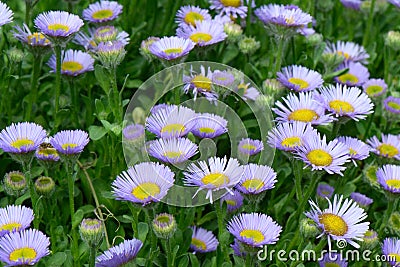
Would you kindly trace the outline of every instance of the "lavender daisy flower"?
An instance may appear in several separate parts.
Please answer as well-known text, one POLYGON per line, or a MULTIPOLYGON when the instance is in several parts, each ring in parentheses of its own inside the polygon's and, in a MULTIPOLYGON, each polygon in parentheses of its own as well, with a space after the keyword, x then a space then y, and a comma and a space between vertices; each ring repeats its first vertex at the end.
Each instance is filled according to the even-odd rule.
POLYGON ((113 26, 102 26, 97 28, 89 28, 89 34, 81 32, 78 33, 73 40, 73 42, 84 47, 87 51, 88 50, 95 52, 99 43, 103 42, 112 42, 117 41, 121 42, 124 46, 128 44, 130 40, 129 34, 124 31, 120 31, 113 26))
POLYGON ((343 203, 343 196, 334 195, 333 205, 328 198, 329 207, 323 210, 321 210, 311 199, 309 202, 312 208, 311 212, 306 212, 305 215, 309 218, 315 221, 318 226, 322 231, 321 235, 317 238, 326 235, 328 239, 329 250, 331 250, 331 240, 344 240, 349 244, 357 248, 361 247, 354 241, 362 241, 365 234, 369 227, 369 222, 361 222, 367 218, 367 214, 365 212, 357 203, 350 199, 345 199, 343 203))
POLYGON ((352 192, 350 196, 352 200, 353 200, 357 203, 362 207, 366 207, 372 204, 374 200, 360 193, 356 192, 352 192))
POLYGON ((324 199, 326 198, 330 199, 331 198, 333 194, 335 189, 331 186, 327 184, 321 183, 317 185, 317 195, 322 198, 324 199))
POLYGON ((398 0, 387 0, 388 2, 392 4, 398 8, 400 8, 400 1, 398 0))
POLYGON ((13 13, 7 5, 2 2, 0 2, 0 26, 2 26, 9 23, 13 21, 13 13))
POLYGON ((255 101, 260 95, 259 91, 255 88, 250 86, 250 83, 244 83, 243 79, 234 90, 244 99, 242 100, 251 100, 255 101))
POLYGON ((94 3, 89 5, 88 8, 84 9, 82 15, 85 20, 94 23, 100 23, 112 21, 114 20, 122 13, 123 7, 122 5, 115 1, 106 1, 102 0, 102 1, 94 3))
POLYGON ((330 252, 326 253, 325 252, 323 259, 318 262, 320 267, 334 267, 332 266, 339 267, 347 267, 348 265, 346 259, 343 259, 341 254, 337 253, 330 252))
POLYGON ((152 202, 158 202, 167 195, 168 191, 174 184, 174 173, 167 167, 159 163, 149 162, 144 162, 131 167, 129 167, 127 171, 123 171, 120 175, 119 174, 112 184, 113 192, 117 200, 125 200, 135 203, 139 203, 146 205, 152 202))
MULTIPOLYGON (((61 74, 68 76, 78 76, 86 72, 94 70, 94 60, 90 54, 77 50, 70 49, 66 51, 65 50, 61 65, 61 74)), ((56 56, 53 54, 47 64, 51 68, 53 72, 56 72, 56 56)))
POLYGON ((309 138, 309 136, 317 133, 315 129, 312 128, 311 124, 296 121, 292 123, 283 123, 278 125, 271 130, 268 134, 267 138, 267 143, 273 148, 277 148, 284 151, 295 151, 298 147, 303 145, 305 138, 309 138))
POLYGON ((143 125, 139 124, 132 124, 127 126, 122 130, 123 136, 125 139, 125 140, 129 142, 144 141, 145 133, 145 128, 143 125))
POLYGON ((376 97, 380 96, 386 92, 387 90, 387 85, 383 79, 370 79, 363 84, 362 87, 365 93, 370 97, 376 97))
POLYGON ((319 134, 308 137, 304 141, 304 145, 299 147, 295 153, 297 158, 304 161, 306 165, 310 166, 314 170, 324 170, 331 175, 335 173, 343 176, 342 171, 346 168, 344 164, 349 161, 348 149, 345 145, 341 143, 336 140, 330 141, 328 144, 325 136, 321 139, 319 134))
POLYGON ((293 90, 297 92, 304 92, 313 90, 320 87, 324 82, 321 75, 317 72, 309 69, 305 67, 301 66, 293 65, 295 66, 291 66, 283 68, 282 71, 277 73, 278 78, 277 79, 282 85, 289 89, 293 90))
POLYGON ((376 173, 378 182, 382 186, 384 190, 395 194, 400 194, 400 166, 396 165, 385 165, 378 169, 376 173))
POLYGON ((348 149, 348 154, 355 165, 356 167, 356 163, 355 160, 363 160, 369 157, 370 147, 359 139, 350 137, 338 137, 337 140, 345 145, 348 149))
POLYGON ((212 82, 216 84, 221 86, 228 87, 232 85, 234 83, 235 79, 234 75, 229 71, 221 71, 217 70, 212 73, 212 82))
POLYGON ((34 218, 33 210, 24 206, 18 205, 19 206, 9 205, 4 208, 0 208, 0 237, 2 237, 6 234, 23 230, 29 227, 34 218))
POLYGON ((251 155, 249 156, 255 155, 264 150, 264 146, 262 141, 248 138, 243 138, 239 143, 238 148, 241 153, 245 155, 251 155))
POLYGON ((325 115, 325 109, 319 102, 314 99, 314 94, 311 92, 301 92, 297 95, 291 93, 285 98, 282 99, 286 105, 278 101, 274 104, 278 107, 272 109, 278 117, 275 119, 279 122, 295 122, 293 121, 308 122, 314 125, 325 125, 335 120, 329 115, 325 115))
POLYGON ((368 64, 367 60, 369 57, 369 55, 363 47, 355 43, 351 42, 348 42, 338 41, 335 43, 328 43, 325 49, 324 54, 338 54, 344 57, 345 61, 352 62, 359 62, 363 64, 368 64))
POLYGON ((5 263, 9 266, 34 265, 42 258, 50 254, 49 248, 50 242, 49 238, 41 232, 35 229, 31 229, 18 232, 11 233, 0 238, 0 261, 5 263))
POLYGON ((312 18, 309 14, 304 12, 298 8, 290 8, 290 6, 281 5, 275 4, 271 4, 267 5, 264 5, 258 8, 254 11, 255 15, 265 24, 267 25, 271 24, 281 26, 287 28, 295 28, 295 29, 307 27, 307 23, 308 24, 312 22, 312 18))
POLYGON ((214 202, 213 201, 212 192, 224 189, 229 192, 232 192, 232 188, 239 182, 243 174, 243 166, 240 165, 237 159, 231 158, 228 161, 226 157, 223 158, 213 157, 205 161, 200 161, 196 163, 193 163, 187 167, 187 171, 184 174, 184 184, 188 186, 198 186, 199 188, 196 193, 196 194, 201 190, 206 190, 207 192, 206 199, 210 199, 210 203, 214 202))
POLYGON ((264 214, 258 213, 243 213, 233 217, 229 222, 227 228, 230 233, 240 242, 251 247, 262 247, 263 245, 274 244, 279 240, 279 236, 282 229, 271 217, 264 214))
POLYGON ((183 88, 184 93, 188 93, 191 89, 196 100, 197 94, 201 94, 211 101, 218 99, 218 94, 213 91, 213 84, 212 79, 213 73, 210 68, 210 67, 206 70, 203 65, 200 68, 200 73, 196 73, 191 69, 189 76, 185 75, 183 77, 183 81, 185 84, 183 88))
POLYGON ((186 135, 191 131, 193 127, 196 114, 192 109, 182 106, 172 106, 169 108, 161 109, 154 113, 149 116, 146 121, 146 129, 159 137, 163 138, 182 137, 186 135))
POLYGON ((59 161, 60 158, 58 152, 57 154, 57 150, 48 142, 50 141, 46 139, 38 148, 35 153, 35 156, 38 160, 50 162, 54 162, 59 161))
POLYGON ((210 231, 206 230, 206 229, 194 226, 195 227, 191 227, 192 231, 193 231, 192 236, 190 248, 195 252, 203 253, 215 251, 216 250, 219 243, 217 239, 214 234, 210 231))
POLYGON ((96 258, 96 267, 119 267, 124 265, 130 262, 135 259, 138 253, 143 245, 142 241, 135 239, 126 240, 122 243, 116 246, 112 247, 96 258))
POLYGON ((196 26, 195 23, 197 21, 210 20, 212 19, 207 9, 203 9, 197 6, 188 5, 186 6, 181 6, 179 10, 177 11, 176 16, 175 22, 178 23, 179 27, 186 26, 196 26))
POLYGON ((337 71, 348 68, 348 72, 334 78, 336 82, 346 85, 351 86, 360 86, 368 80, 370 75, 368 69, 365 67, 360 63, 348 62, 350 63, 345 63, 341 65, 336 69, 337 71))
POLYGON ((34 123, 26 122, 21 122, 23 123, 12 124, 1 131, 0 136, 0 148, 5 152, 19 154, 23 153, 27 153, 35 151, 44 140, 47 135, 44 129, 39 125, 34 123))
POLYGON ((219 136, 227 132, 228 132, 227 123, 228 125, 227 119, 226 121, 223 117, 213 114, 207 113, 203 113, 201 114, 197 114, 196 118, 195 119, 194 125, 191 132, 196 136, 200 138, 214 138, 219 136))
POLYGON ((398 97, 389 96, 389 97, 384 100, 384 106, 386 110, 392 113, 396 114, 400 114, 400 98, 398 97))
MULTIPOLYGON (((230 17, 237 18, 238 16, 243 19, 247 17, 247 13, 248 7, 243 4, 243 0, 210 0, 211 5, 210 8, 211 10, 215 10, 219 13, 230 17)), ((254 0, 250 0, 248 1, 252 1, 254 0)))
POLYGON ((242 207, 244 198, 239 191, 235 190, 231 190, 233 194, 225 194, 220 200, 222 206, 223 201, 227 203, 227 211, 231 213, 234 212, 242 207))
POLYGON ((195 43, 190 40, 174 36, 170 37, 164 37, 159 40, 154 42, 149 48, 150 52, 157 57, 161 59, 168 60, 174 60, 182 57, 188 55, 190 51, 195 47, 195 43))
POLYGON ((34 21, 35 27, 41 31, 45 35, 52 38, 63 38, 68 37, 75 33, 79 31, 84 24, 82 20, 76 15, 63 11, 48 11, 50 12, 40 13, 34 21))
POLYGON ((263 165, 259 165, 251 163, 244 166, 244 170, 243 175, 240 181, 235 188, 244 194, 250 194, 252 195, 259 194, 267 190, 272 189, 277 181, 276 177, 277 175, 275 171, 271 167, 263 165))
POLYGON ((333 113, 336 117, 340 117, 345 116, 350 118, 356 121, 360 120, 365 119, 367 114, 373 113, 373 104, 370 98, 357 87, 348 87, 345 85, 337 84, 335 85, 329 85, 326 87, 322 88, 316 98, 327 110, 333 113))
POLYGON ((51 43, 42 33, 38 32, 34 32, 32 33, 29 28, 26 24, 23 24, 23 26, 16 26, 14 27, 15 31, 13 34, 16 39, 29 46, 34 47, 50 47, 51 43))
POLYGON ((56 149, 58 153, 68 155, 81 153, 86 145, 88 144, 89 140, 88 135, 85 131, 79 130, 66 130, 56 133, 50 140, 51 145, 56 149))
POLYGON ((170 139, 160 139, 156 140, 150 144, 148 151, 151 156, 156 158, 165 163, 176 164, 185 162, 198 153, 198 146, 186 138, 172 138, 170 139))
POLYGON ((380 140, 375 136, 367 140, 368 145, 372 146, 371 147, 371 151, 380 156, 397 159, 398 160, 400 160, 400 140, 397 135, 387 134, 389 135, 382 134, 382 141, 378 141, 380 140))
POLYGON ((186 27, 181 27, 177 29, 176 35, 182 38, 191 40, 199 46, 207 46, 224 41, 227 36, 224 31, 224 25, 216 22, 212 20, 204 20, 202 21, 196 21, 194 26, 191 25, 186 27))
POLYGON ((359 10, 362 3, 362 0, 340 0, 340 1, 346 8, 350 8, 355 10, 359 10))
MULTIPOLYGON (((387 261, 392 267, 396 267, 400 266, 400 239, 396 238, 385 238, 383 242, 382 249, 383 255, 385 255, 387 259, 387 261)), ((400 4, 399 2, 399 6, 400 8, 400 4)))
POLYGON ((150 113, 152 113, 153 114, 158 112, 159 110, 167 108, 176 107, 178 106, 169 104, 164 103, 160 103, 162 104, 158 104, 154 106, 150 109, 150 113))

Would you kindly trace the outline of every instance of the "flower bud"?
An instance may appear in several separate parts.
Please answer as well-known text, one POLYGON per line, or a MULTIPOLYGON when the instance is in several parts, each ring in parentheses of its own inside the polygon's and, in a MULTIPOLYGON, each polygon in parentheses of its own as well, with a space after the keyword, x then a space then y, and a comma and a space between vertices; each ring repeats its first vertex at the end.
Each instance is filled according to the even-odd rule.
POLYGON ((400 235, 400 214, 397 210, 396 212, 392 213, 389 219, 389 227, 399 235, 400 235))
POLYGON ((260 42, 258 41, 256 41, 256 39, 252 37, 245 37, 238 42, 239 49, 242 53, 251 55, 252 54, 260 48, 260 42))
POLYGON ((224 30, 227 35, 227 41, 233 43, 239 41, 243 33, 243 30, 240 25, 233 23, 226 23, 224 26, 224 30))
POLYGON ((158 237, 164 239, 168 239, 173 236, 176 230, 177 226, 175 219, 172 215, 166 213, 162 213, 157 215, 156 215, 152 223, 153 228, 154 232, 157 236, 158 237))
POLYGON ((26 192, 27 188, 27 182, 25 177, 24 174, 18 171, 14 171, 7 173, 4 177, 3 185, 5 191, 8 195, 18 197, 22 195, 26 192))
POLYGON ((320 234, 320 230, 319 229, 313 220, 308 218, 304 218, 300 223, 300 231, 301 233, 304 238, 313 238, 319 235, 320 234))
POLYGON ((394 50, 400 50, 400 32, 396 31, 389 31, 385 37, 385 41, 386 45, 393 49, 394 50))
POLYGON ((379 240, 377 232, 373 231, 375 230, 370 229, 365 233, 363 238, 363 242, 361 242, 361 249, 364 250, 372 250, 379 244, 379 240))
POLYGON ((23 51, 14 47, 7 51, 7 55, 12 65, 13 64, 17 64, 21 62, 24 58, 25 56, 23 51))
POLYGON ((121 63, 125 56, 126 52, 123 42, 119 41, 109 41, 107 42, 102 42, 98 45, 96 53, 97 57, 104 67, 111 69, 114 69, 121 63))
POLYGON ((87 243, 89 247, 97 247, 103 239, 104 231, 103 225, 101 221, 97 219, 93 219, 87 218, 89 219, 83 219, 79 227, 80 234, 82 239, 83 240, 87 243))
POLYGON ((54 180, 50 177, 42 176, 43 177, 39 177, 35 182, 34 187, 35 185, 35 190, 37 193, 37 194, 47 198, 50 198, 53 194, 55 190, 55 184, 54 180))

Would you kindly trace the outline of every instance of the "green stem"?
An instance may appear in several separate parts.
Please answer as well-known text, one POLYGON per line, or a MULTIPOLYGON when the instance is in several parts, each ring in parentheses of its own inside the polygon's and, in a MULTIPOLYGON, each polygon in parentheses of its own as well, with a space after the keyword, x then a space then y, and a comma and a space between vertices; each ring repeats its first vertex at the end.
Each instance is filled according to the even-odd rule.
POLYGON ((277 53, 277 57, 275 63, 275 67, 273 75, 276 75, 277 72, 280 71, 282 63, 283 52, 285 43, 285 40, 283 36, 278 36, 280 37, 276 37, 277 47, 278 48, 277 53))
POLYGON ((30 17, 31 9, 32 5, 31 7, 31 1, 29 0, 25 0, 25 5, 26 9, 25 14, 25 24, 29 26, 30 22, 30 17))
POLYGON ((174 94, 175 92, 175 105, 179 105, 181 100, 180 101, 180 96, 181 92, 179 88, 176 88, 174 94))
POLYGON ((295 180, 296 196, 297 200, 301 200, 303 196, 302 193, 302 184, 301 186, 302 180, 303 170, 302 165, 303 165, 301 161, 297 160, 292 157, 291 159, 292 163, 292 167, 294 176, 295 176, 295 180))
MULTIPOLYGON (((214 204, 217 216, 218 230, 218 238, 220 241, 223 240, 223 234, 225 229, 225 225, 224 222, 226 213, 223 213, 222 207, 219 201, 216 201, 215 204, 214 204)), ((227 244, 221 244, 221 250, 225 258, 225 261, 229 262, 230 260, 229 256, 226 249, 227 248, 227 244)))
POLYGON ((170 241, 171 240, 167 239, 165 241, 166 254, 167 258, 167 265, 168 267, 172 267, 176 266, 174 264, 174 258, 172 254, 171 248, 170 241))
POLYGON ((384 79, 388 86, 391 86, 391 81, 389 81, 390 63, 392 59, 390 55, 390 52, 391 48, 387 46, 385 46, 384 49, 384 79))
POLYGON ((251 254, 250 256, 249 252, 246 256, 246 261, 245 266, 248 267, 253 267, 253 258, 251 254))
POLYGON ((376 0, 372 0, 370 6, 370 7, 367 24, 366 31, 364 31, 363 46, 364 47, 366 47, 369 43, 369 36, 372 28, 373 18, 374 11, 376 0))
POLYGON ((385 213, 383 219, 382 217, 381 225, 378 231, 378 236, 383 237, 384 231, 386 226, 388 226, 389 220, 390 217, 393 212, 393 210, 397 207, 398 201, 398 197, 396 200, 392 200, 388 199, 388 205, 385 213))
POLYGON ((138 217, 140 210, 137 210, 134 204, 128 203, 128 207, 130 210, 132 214, 133 218, 132 225, 132 229, 134 233, 134 237, 137 239, 139 238, 138 231, 138 217))
POLYGON ((331 134, 332 134, 331 136, 331 140, 335 139, 338 135, 341 127, 341 122, 338 120, 334 122, 333 127, 331 134))
POLYGON ((112 86, 111 93, 111 103, 114 116, 117 123, 121 123, 122 121, 122 110, 119 92, 118 93, 118 88, 116 76, 116 68, 110 70, 110 77, 112 86))
POLYGON ((30 101, 28 102, 27 115, 26 117, 28 122, 29 120, 30 122, 31 118, 33 103, 37 103, 38 89, 38 81, 40 72, 40 68, 42 59, 42 55, 36 55, 35 53, 34 57, 32 69, 31 84, 30 101))
POLYGON ((39 223, 40 225, 39 216, 39 210, 37 209, 38 199, 34 188, 34 184, 32 180, 31 173, 31 164, 32 160, 29 160, 29 162, 23 162, 22 165, 23 171, 25 175, 28 185, 30 192, 31 200, 32 204, 32 208, 34 212, 34 222, 33 220, 34 227, 35 229, 39 229, 39 223))
POLYGON ((89 253, 90 253, 89 256, 89 267, 95 267, 95 261, 96 253, 96 249, 95 247, 91 247, 89 253))
POLYGON ((364 139, 367 138, 371 127, 372 123, 373 122, 376 111, 372 113, 369 118, 367 127, 364 134, 364 139))
POLYGON ((55 90, 55 111, 54 116, 55 118, 59 110, 59 101, 61 89, 61 46, 59 45, 55 45, 54 50, 55 50, 56 60, 56 71, 55 90))

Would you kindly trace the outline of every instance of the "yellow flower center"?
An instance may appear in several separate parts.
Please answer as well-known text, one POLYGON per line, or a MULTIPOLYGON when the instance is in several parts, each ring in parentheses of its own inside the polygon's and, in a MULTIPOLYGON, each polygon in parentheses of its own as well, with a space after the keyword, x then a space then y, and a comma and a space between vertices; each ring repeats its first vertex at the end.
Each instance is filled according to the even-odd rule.
POLYGON ((250 179, 243 182, 242 184, 247 190, 254 189, 252 190, 257 190, 261 189, 264 185, 264 182, 261 180, 256 178, 254 179, 250 179))
POLYGON ((339 81, 341 81, 343 83, 349 83, 354 84, 358 83, 359 80, 358 77, 350 73, 345 73, 345 74, 338 76, 339 81))
POLYGON ((211 134, 215 132, 215 129, 208 127, 201 127, 198 129, 200 133, 202 133, 211 134))
POLYGON ((203 241, 196 238, 192 238, 191 244, 196 247, 202 250, 206 250, 207 248, 206 243, 203 241))
POLYGON ((257 230, 247 229, 240 231, 240 236, 243 237, 250 239, 252 239, 255 244, 262 242, 265 238, 261 231, 257 230))
POLYGON ((242 145, 242 148, 246 150, 251 151, 256 150, 256 146, 251 144, 246 144, 242 145))
POLYGON ((377 148, 381 155, 387 156, 387 157, 391 158, 399 154, 399 150, 394 146, 389 144, 381 144, 381 145, 377 147, 377 148))
POLYGON ((17 140, 12 142, 11 145, 13 147, 19 149, 23 148, 22 147, 34 145, 34 141, 33 141, 29 139, 17 139, 17 140))
POLYGON ((108 9, 103 9, 105 10, 100 10, 95 12, 92 14, 92 18, 98 20, 111 18, 113 15, 113 14, 112 10, 108 9))
POLYGON ((347 53, 342 51, 337 51, 337 54, 343 56, 346 60, 350 58, 350 54, 347 53))
POLYGON ((288 119, 291 120, 305 122, 311 122, 319 118, 318 114, 313 110, 309 109, 298 109, 300 110, 296 110, 289 114, 288 119))
POLYGON ((329 196, 330 194, 330 192, 326 191, 322 191, 321 194, 325 196, 329 196))
POLYGON ((68 148, 72 148, 71 149, 76 147, 79 145, 71 143, 70 143, 66 143, 61 146, 63 150, 67 150, 68 148))
POLYGON ((206 185, 211 184, 215 186, 216 187, 220 187, 230 182, 229 177, 221 173, 213 173, 207 175, 202 178, 202 182, 206 185))
POLYGON ((46 156, 54 155, 58 155, 58 154, 55 148, 46 148, 44 149, 40 149, 38 150, 38 154, 46 156))
POLYGON ((195 33, 190 36, 190 38, 193 42, 197 43, 202 42, 210 42, 208 41, 212 40, 212 35, 211 35, 207 33, 197 32, 199 33, 195 33))
POLYGON ((146 182, 139 185, 132 190, 132 195, 138 199, 143 200, 144 200, 150 197, 154 197, 158 194, 160 193, 160 188, 156 183, 150 182, 146 182))
POLYGON ((168 48, 170 49, 166 49, 165 48, 164 53, 168 55, 173 54, 178 54, 182 53, 183 49, 181 48, 168 48))
POLYGON ((326 262, 324 266, 327 267, 340 267, 340 265, 336 263, 328 262, 327 264, 326 262))
MULTIPOLYGON (((400 263, 400 254, 394 253, 389 253, 388 256, 391 260, 395 260, 396 263, 400 263)), ((396 266, 395 264, 394 266, 396 266)))
POLYGON ((191 11, 192 12, 188 12, 185 16, 184 21, 188 24, 195 26, 195 21, 203 21, 204 19, 203 15, 202 15, 199 13, 191 11))
POLYGON ((321 149, 316 149, 311 151, 307 154, 307 158, 313 165, 320 166, 328 166, 332 163, 333 159, 331 155, 325 151, 321 149))
POLYGON ((55 23, 57 24, 54 24, 48 25, 48 30, 55 31, 61 31, 59 30, 66 32, 70 31, 69 30, 69 27, 67 25, 59 24, 55 23))
POLYGON ((76 61, 66 61, 62 62, 61 68, 63 72, 68 71, 74 73, 82 70, 83 69, 83 65, 76 61))
POLYGON ((167 151, 169 152, 165 152, 164 155, 165 157, 170 158, 178 158, 183 155, 183 153, 179 151, 167 151))
POLYGON ((45 36, 41 33, 36 32, 32 34, 27 36, 27 41, 30 45, 31 44, 34 42, 39 42, 43 40, 45 40, 45 44, 49 44, 50 42, 51 41, 47 40, 45 36))
POLYGON ((354 107, 349 103, 345 101, 339 100, 332 100, 334 101, 330 101, 329 104, 330 108, 334 110, 338 113, 342 112, 347 113, 354 112, 354 107))
POLYGON ((387 105, 392 108, 396 110, 400 110, 400 104, 399 104, 395 102, 388 102, 387 105))
POLYGON ((352 157, 353 156, 357 155, 357 151, 351 148, 349 148, 349 153, 352 157))
POLYGON ((373 96, 382 92, 383 90, 383 88, 381 86, 377 85, 371 85, 366 88, 366 92, 369 96, 373 96))
POLYGON ((161 129, 161 133, 183 133, 185 130, 185 126, 182 124, 177 123, 175 124, 170 124, 166 125, 161 129))
POLYGON ((337 236, 342 236, 346 234, 348 230, 348 228, 347 224, 340 216, 330 213, 325 213, 319 216, 319 222, 324 225, 324 228, 327 233, 337 236))
POLYGON ((299 86, 299 89, 302 90, 308 87, 309 85, 310 84, 306 81, 302 79, 298 78, 289 78, 288 81, 293 84, 299 86))
POLYGON ((211 79, 202 75, 197 75, 192 79, 192 83, 193 83, 195 87, 200 88, 207 91, 211 91, 211 87, 212 83, 211 79))
POLYGON ((242 83, 238 85, 238 91, 242 93, 244 95, 246 94, 248 87, 248 85, 243 83, 242 83))
POLYGON ((292 15, 291 17, 285 18, 286 23, 289 25, 290 25, 294 23, 294 18, 292 15))
POLYGON ((224 202, 226 202, 228 206, 235 206, 236 205, 236 201, 232 200, 227 200, 224 202))
POLYGON ((35 250, 31 248, 27 247, 23 247, 25 248, 20 248, 16 249, 10 253, 9 258, 9 260, 13 262, 29 260, 29 263, 36 258, 37 254, 35 250))
POLYGON ((0 231, 4 231, 5 230, 9 231, 21 229, 20 228, 22 225, 19 223, 15 222, 10 222, 12 223, 3 224, 5 225, 0 225, 0 231))
POLYGON ((241 0, 220 0, 221 3, 226 7, 236 7, 236 8, 241 6, 241 0))
POLYGON ((281 144, 283 147, 287 147, 291 148, 296 147, 301 145, 301 138, 296 136, 292 136, 294 137, 289 137, 282 140, 281 144))
POLYGON ((370 230, 368 230, 364 235, 364 237, 370 238, 374 236, 375 236, 375 232, 374 232, 370 230))
POLYGON ((400 189, 400 180, 394 179, 388 179, 390 180, 386 180, 386 184, 390 187, 393 187, 397 189, 400 189))

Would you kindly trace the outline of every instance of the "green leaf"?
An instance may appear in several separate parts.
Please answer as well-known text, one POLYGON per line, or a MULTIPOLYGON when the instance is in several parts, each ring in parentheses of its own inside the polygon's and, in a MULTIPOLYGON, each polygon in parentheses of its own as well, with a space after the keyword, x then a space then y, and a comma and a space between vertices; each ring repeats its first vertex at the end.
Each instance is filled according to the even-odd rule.
POLYGON ((103 136, 107 134, 108 131, 103 127, 101 126, 97 126, 91 125, 93 126, 90 126, 88 130, 89 130, 89 135, 90 139, 95 141, 100 140, 103 136))
POLYGON ((30 195, 28 191, 27 193, 26 193, 20 197, 16 199, 15 204, 16 205, 20 205, 26 200, 30 198, 30 195))
POLYGON ((108 95, 111 88, 110 79, 109 81, 109 76, 106 69, 100 65, 96 65, 95 68, 95 75, 96 79, 106 94, 108 95))
POLYGON ((139 238, 143 243, 145 242, 149 229, 148 224, 143 222, 139 222, 138 226, 138 230, 139 238))
POLYGON ((75 229, 81 222, 83 218, 84 214, 84 212, 80 209, 76 211, 73 217, 72 224, 72 229, 75 229))
POLYGON ((60 266, 64 266, 63 265, 67 258, 67 256, 65 252, 58 252, 49 257, 46 263, 46 266, 56 267, 60 266))
POLYGON ((229 45, 224 51, 222 61, 223 64, 227 64, 228 63, 237 57, 239 53, 239 49, 234 45, 229 45))
POLYGON ((189 259, 187 255, 184 255, 180 260, 178 266, 179 267, 185 267, 189 266, 189 259))
POLYGON ((190 253, 188 254, 191 262, 191 266, 194 267, 200 267, 200 265, 198 260, 196 254, 190 253))
POLYGON ((128 88, 132 89, 133 88, 139 88, 140 86, 143 82, 144 81, 137 79, 133 79, 135 80, 128 80, 126 83, 125 87, 128 88))

